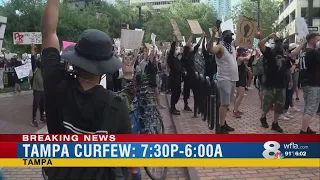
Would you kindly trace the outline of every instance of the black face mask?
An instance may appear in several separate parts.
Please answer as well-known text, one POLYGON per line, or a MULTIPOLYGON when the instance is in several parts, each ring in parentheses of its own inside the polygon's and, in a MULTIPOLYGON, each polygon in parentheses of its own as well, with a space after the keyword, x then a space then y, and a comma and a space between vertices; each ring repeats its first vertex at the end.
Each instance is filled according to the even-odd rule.
POLYGON ((223 38, 223 41, 230 44, 233 40, 232 36, 227 36, 223 38))
POLYGON ((275 44, 274 48, 274 52, 277 54, 282 54, 283 52, 283 45, 279 43, 280 44, 275 44))

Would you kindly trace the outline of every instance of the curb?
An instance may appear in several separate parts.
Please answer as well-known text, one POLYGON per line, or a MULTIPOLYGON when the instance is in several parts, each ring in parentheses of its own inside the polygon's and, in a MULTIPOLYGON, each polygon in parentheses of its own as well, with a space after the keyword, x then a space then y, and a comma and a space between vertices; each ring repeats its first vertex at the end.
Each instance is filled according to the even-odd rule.
POLYGON ((22 91, 19 93, 15 93, 11 92, 7 93, 2 93, 0 94, 0 98, 5 98, 17 96, 21 96, 33 94, 31 93, 34 91, 30 90, 25 90, 27 91, 22 91))
MULTIPOLYGON (((182 130, 182 128, 180 124, 174 116, 169 112, 171 121, 172 121, 173 126, 177 134, 184 134, 182 130)), ((200 179, 197 174, 196 169, 193 167, 186 167, 187 171, 187 174, 190 180, 200 180, 200 179)), ((168 109, 170 112, 170 108, 169 99, 167 95, 165 95, 165 97, 167 104, 168 109)))

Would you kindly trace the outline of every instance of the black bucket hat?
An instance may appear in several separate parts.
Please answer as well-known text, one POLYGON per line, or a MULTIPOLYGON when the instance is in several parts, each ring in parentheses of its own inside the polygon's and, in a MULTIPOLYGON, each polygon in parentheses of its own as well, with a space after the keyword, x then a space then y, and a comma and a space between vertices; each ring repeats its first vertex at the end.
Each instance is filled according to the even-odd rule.
POLYGON ((77 44, 71 45, 64 49, 61 56, 63 61, 67 62, 75 66, 83 69, 91 73, 98 75, 103 75, 105 74, 110 75, 114 73, 122 67, 122 62, 114 55, 112 50, 113 48, 113 44, 111 38, 105 33, 101 31, 93 29, 88 29, 83 32, 80 36, 77 44))

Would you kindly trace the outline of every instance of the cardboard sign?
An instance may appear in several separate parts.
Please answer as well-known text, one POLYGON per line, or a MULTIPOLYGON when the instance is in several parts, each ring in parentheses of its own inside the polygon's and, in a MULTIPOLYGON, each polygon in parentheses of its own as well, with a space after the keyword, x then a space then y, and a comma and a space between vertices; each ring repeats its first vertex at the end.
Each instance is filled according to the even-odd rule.
POLYGON ((2 50, 2 46, 4 38, 5 30, 6 29, 7 17, 0 16, 0 50, 2 50))
POLYGON ((120 43, 121 47, 125 48, 126 49, 139 49, 142 43, 143 38, 144 34, 144 31, 140 30, 133 30, 125 29, 121 29, 121 41, 120 43))
POLYGON ((41 32, 13 32, 13 40, 14 44, 23 45, 38 44, 42 44, 42 37, 41 32))
POLYGON ((151 41, 154 43, 156 43, 155 38, 156 40, 156 36, 153 32, 151 35, 151 41))
POLYGON ((173 28, 173 31, 175 32, 173 32, 176 37, 178 41, 182 41, 183 40, 180 29, 179 28, 175 20, 171 19, 170 22, 173 28))
POLYGON ((14 68, 17 75, 18 79, 21 79, 29 76, 30 72, 31 70, 32 72, 32 66, 30 62, 25 64, 14 68))
POLYGON ((304 18, 300 17, 296 17, 295 19, 296 33, 297 33, 299 37, 304 38, 308 35, 306 34, 310 34, 309 33, 308 27, 304 18))
POLYGON ((146 48, 148 49, 152 49, 152 45, 148 43, 145 43, 146 48))
POLYGON ((196 20, 187 20, 188 23, 190 27, 192 34, 203 34, 203 31, 198 21, 196 20))
POLYGON ((240 47, 247 48, 249 48, 248 49, 253 47, 255 34, 257 26, 257 22, 244 16, 240 16, 240 17, 237 24, 237 31, 235 45, 240 47))
POLYGON ((77 43, 73 42, 67 41, 62 41, 63 46, 63 50, 69 46, 77 43))

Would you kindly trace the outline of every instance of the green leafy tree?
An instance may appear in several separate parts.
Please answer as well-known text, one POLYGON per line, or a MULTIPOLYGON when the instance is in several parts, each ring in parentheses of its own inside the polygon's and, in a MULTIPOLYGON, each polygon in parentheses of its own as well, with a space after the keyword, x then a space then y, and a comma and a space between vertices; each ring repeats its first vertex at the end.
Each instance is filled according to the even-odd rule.
MULTIPOLYGON (((260 25, 261 37, 265 37, 273 32, 273 26, 272 26, 278 18, 278 8, 281 2, 282 1, 276 0, 260 0, 260 25)), ((239 16, 243 15, 253 19, 257 19, 258 10, 257 1, 258 0, 242 0, 239 4, 233 7, 231 13, 228 17, 233 19, 234 23, 238 20, 239 16)))

